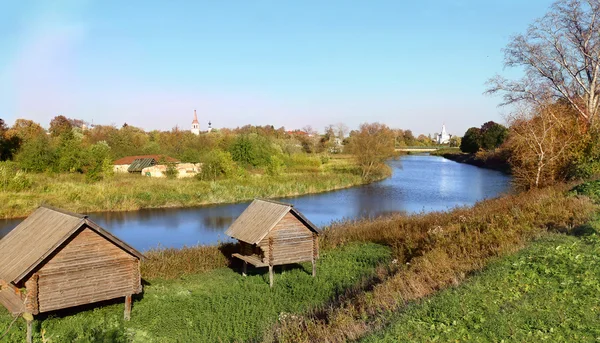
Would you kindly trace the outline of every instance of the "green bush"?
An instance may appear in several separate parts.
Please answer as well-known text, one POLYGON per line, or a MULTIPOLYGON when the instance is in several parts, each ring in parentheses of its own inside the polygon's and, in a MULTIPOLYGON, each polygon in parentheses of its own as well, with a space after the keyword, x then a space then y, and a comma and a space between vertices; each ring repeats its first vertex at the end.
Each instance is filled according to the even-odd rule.
POLYGON ((274 176, 279 175, 280 175, 283 170, 285 166, 283 160, 276 155, 274 155, 270 157, 268 165, 266 170, 268 175, 274 176))
POLYGON ((176 163, 167 163, 165 174, 167 178, 172 179, 176 178, 178 176, 179 172, 175 164, 176 163))
POLYGON ((230 153, 219 150, 213 150, 204 157, 202 163, 201 172, 196 176, 201 180, 214 180, 231 176, 236 172, 237 167, 230 153))
POLYGON ((271 156, 277 153, 268 138, 259 136, 255 134, 251 134, 249 135, 241 135, 236 138, 230 149, 231 156, 233 160, 245 166, 259 167, 260 166, 267 166, 270 160, 270 156, 271 156))
POLYGON ((14 191, 19 192, 31 188, 32 184, 31 180, 25 172, 16 169, 16 167, 13 163, 7 162, 0 162, 0 191, 14 191))
POLYGON ((600 202, 600 180, 596 180, 592 181, 586 182, 574 187, 570 192, 575 195, 582 195, 590 197, 594 202, 600 202))

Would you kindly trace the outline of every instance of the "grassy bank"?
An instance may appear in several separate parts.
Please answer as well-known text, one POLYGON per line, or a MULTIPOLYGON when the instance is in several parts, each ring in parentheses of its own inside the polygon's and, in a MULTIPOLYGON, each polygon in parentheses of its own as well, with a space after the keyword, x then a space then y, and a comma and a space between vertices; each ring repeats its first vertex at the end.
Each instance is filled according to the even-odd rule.
POLYGON ((309 167, 297 167, 276 176, 259 173, 250 173, 241 177, 212 181, 201 181, 194 178, 186 179, 163 179, 144 177, 140 175, 118 174, 112 178, 92 183, 87 182, 82 174, 27 174, 31 181, 31 186, 25 190, 0 192, 0 218, 24 217, 42 203, 48 204, 76 212, 119 211, 137 210, 144 208, 183 207, 221 203, 230 203, 248 200, 258 197, 266 198, 291 196, 329 191, 359 185, 364 182, 351 158, 331 158, 327 163, 309 167))
MULTIPOLYGON (((236 269, 218 268, 208 273, 199 273, 174 279, 146 278, 143 298, 135 299, 131 322, 122 322, 123 303, 78 312, 69 316, 67 312, 36 322, 37 341, 56 342, 209 342, 251 341, 259 339, 264 331, 277 322, 293 319, 296 314, 323 306, 347 290, 374 276, 379 265, 391 263, 391 254, 389 248, 370 243, 351 245, 331 251, 324 251, 318 263, 317 278, 311 278, 312 268, 309 264, 276 268, 274 289, 270 289, 265 268, 249 270, 250 275, 244 279, 236 269)), ((22 342, 25 336, 24 320, 19 319, 3 342, 22 342)), ((12 318, 2 307, 0 313, 0 336, 12 318)))
POLYGON ((453 211, 410 216, 393 216, 373 221, 359 221, 337 225, 326 231, 324 243, 330 248, 341 246, 350 242, 365 241, 376 242, 390 247, 401 268, 392 271, 370 290, 346 299, 337 306, 329 308, 323 313, 305 315, 292 322, 281 323, 266 339, 280 341, 313 342, 317 341, 340 342, 358 339, 380 328, 388 323, 392 314, 402 309, 407 303, 430 295, 446 287, 459 284, 472 272, 479 270, 495 258, 509 254, 523 248, 530 241, 553 231, 571 231, 590 219, 596 208, 587 197, 571 197, 567 195, 568 187, 538 190, 481 202, 471 208, 458 209, 453 211))
POLYGON ((448 148, 446 149, 442 149, 432 152, 431 155, 444 157, 444 158, 458 162, 473 165, 482 168, 497 170, 506 173, 510 173, 511 170, 508 161, 508 157, 505 152, 499 151, 481 152, 473 154, 461 152, 459 148, 448 148))
POLYGON ((391 325, 380 333, 366 338, 363 342, 477 342, 541 342, 597 342, 600 336, 600 328, 598 324, 600 297, 600 239, 597 235, 581 238, 563 235, 552 235, 534 243, 519 253, 494 262, 482 272, 461 286, 449 289, 418 303, 411 305, 394 318, 391 325))

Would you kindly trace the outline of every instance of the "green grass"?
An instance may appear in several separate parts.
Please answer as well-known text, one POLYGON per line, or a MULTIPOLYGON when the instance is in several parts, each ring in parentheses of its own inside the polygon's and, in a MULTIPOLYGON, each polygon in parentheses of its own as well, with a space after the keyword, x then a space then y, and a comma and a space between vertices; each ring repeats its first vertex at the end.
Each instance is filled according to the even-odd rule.
MULTIPOLYGON (((249 341, 260 340, 264 332, 284 317, 324 306, 346 290, 373 276, 377 266, 391 261, 391 249, 371 243, 363 244, 355 243, 330 251, 323 252, 318 264, 317 277, 312 279, 310 263, 283 271, 276 266, 274 289, 269 289, 267 268, 249 269, 250 275, 244 279, 236 270, 222 268, 206 273, 191 275, 174 280, 149 280, 150 284, 145 286, 143 298, 135 301, 131 321, 126 323, 122 321, 123 305, 119 304, 102 307, 62 317, 52 317, 36 322, 38 341, 42 340, 41 334, 52 342, 88 342, 92 341, 107 342, 132 341, 137 342, 212 342, 249 341)), ((6 342, 22 342, 25 336, 24 321, 20 318, 10 332, 6 342)), ((5 330, 12 318, 3 309, 0 318, 0 334, 5 330)))
POLYGON ((365 338, 363 342, 564 342, 600 342, 600 237, 594 235, 582 238, 555 234, 535 242, 519 253, 496 261, 461 286, 443 291, 434 296, 408 307, 393 319, 391 325, 382 332, 365 338))
POLYGON ((331 158, 329 162, 304 172, 287 172, 277 176, 256 173, 237 178, 212 181, 199 181, 194 178, 184 179, 174 179, 150 178, 139 175, 117 174, 113 178, 93 183, 86 182, 85 176, 80 174, 27 174, 31 180, 31 187, 21 191, 0 191, 0 218, 26 217, 35 208, 44 203, 76 212, 115 211, 136 210, 146 208, 183 207, 221 203, 231 203, 249 200, 258 197, 266 198, 292 196, 329 191, 359 185, 364 183, 352 159, 343 158, 331 158))

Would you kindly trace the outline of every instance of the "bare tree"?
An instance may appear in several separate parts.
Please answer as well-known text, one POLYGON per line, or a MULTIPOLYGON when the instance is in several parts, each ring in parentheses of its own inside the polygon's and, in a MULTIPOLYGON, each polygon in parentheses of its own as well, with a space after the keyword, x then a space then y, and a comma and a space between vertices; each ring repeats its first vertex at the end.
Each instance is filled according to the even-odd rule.
POLYGON ((336 130, 337 136, 342 141, 349 132, 349 127, 345 124, 341 122, 340 122, 335 125, 336 126, 336 130))
POLYGON ((514 178, 518 185, 524 188, 540 187, 564 180, 566 167, 570 159, 570 153, 578 141, 577 130, 572 129, 577 125, 576 120, 567 104, 554 103, 545 105, 538 105, 534 107, 522 107, 510 118, 511 126, 510 138, 508 144, 512 151, 510 161, 514 178))
POLYGON ((515 36, 505 50, 505 67, 523 67, 526 76, 519 80, 510 80, 497 76, 489 81, 488 93, 502 93, 504 100, 503 105, 522 101, 543 104, 551 100, 565 99, 575 109, 577 114, 587 125, 591 125, 598 114, 600 103, 600 0, 559 0, 553 4, 549 12, 530 26, 526 33, 515 36))

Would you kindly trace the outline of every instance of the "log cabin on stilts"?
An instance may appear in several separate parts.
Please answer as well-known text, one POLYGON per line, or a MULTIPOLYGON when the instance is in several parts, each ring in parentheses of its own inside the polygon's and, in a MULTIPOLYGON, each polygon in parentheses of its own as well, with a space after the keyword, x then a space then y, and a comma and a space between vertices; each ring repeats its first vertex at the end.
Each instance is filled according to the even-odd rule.
POLYGON ((29 343, 31 339, 32 329, 31 317, 38 314, 123 297, 125 298, 125 319, 129 320, 132 302, 132 295, 142 292, 140 269, 140 261, 144 255, 103 229, 84 215, 77 214, 46 206, 41 206, 15 228, 0 240, 0 303, 16 316, 22 315, 27 321, 29 343))
POLYGON ((240 244, 240 252, 232 255, 243 261, 243 275, 246 275, 248 263, 258 267, 269 267, 269 286, 273 287, 273 266, 311 261, 313 278, 316 274, 316 263, 319 253, 318 237, 320 230, 290 204, 266 200, 255 199, 249 206, 236 220, 225 233, 238 240, 240 244))

